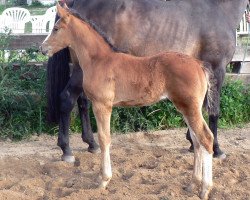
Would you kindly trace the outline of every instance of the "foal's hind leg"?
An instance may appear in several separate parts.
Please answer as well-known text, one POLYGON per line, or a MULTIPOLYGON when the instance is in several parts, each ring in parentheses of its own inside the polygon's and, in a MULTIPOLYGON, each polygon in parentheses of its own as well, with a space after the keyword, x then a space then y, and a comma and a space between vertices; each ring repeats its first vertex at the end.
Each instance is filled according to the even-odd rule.
POLYGON ((192 186, 198 182, 201 176, 201 165, 202 167, 202 189, 200 194, 200 198, 203 199, 208 199, 208 195, 211 189, 213 184, 212 179, 212 165, 213 143, 213 136, 205 121, 202 116, 201 111, 197 112, 199 113, 191 112, 193 113, 190 117, 190 115, 185 116, 188 125, 191 131, 191 136, 194 142, 195 154, 194 164, 193 179, 194 182, 190 185, 191 189, 195 186, 192 186), (198 157, 200 154, 200 158, 198 157))
POLYGON ((197 185, 198 186, 199 186, 202 180, 202 157, 201 146, 195 135, 195 134, 191 128, 187 129, 189 130, 190 137, 192 140, 194 147, 194 167, 193 171, 192 180, 190 184, 187 189, 189 192, 193 192, 197 185))

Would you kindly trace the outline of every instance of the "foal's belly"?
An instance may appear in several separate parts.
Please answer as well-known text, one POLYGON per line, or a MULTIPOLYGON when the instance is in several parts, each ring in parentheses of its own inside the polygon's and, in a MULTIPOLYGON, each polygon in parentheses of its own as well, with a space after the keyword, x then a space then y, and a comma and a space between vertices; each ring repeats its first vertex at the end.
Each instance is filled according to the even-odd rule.
POLYGON ((119 99, 115 99, 113 103, 113 106, 129 107, 138 106, 136 107, 144 106, 148 106, 158 102, 161 100, 167 99, 168 97, 166 93, 155 94, 149 93, 151 94, 145 93, 147 94, 139 94, 139 93, 133 97, 132 96, 128 97, 125 98, 125 97, 119 99))
POLYGON ((128 101, 124 101, 114 102, 114 106, 117 107, 135 107, 133 106, 137 107, 148 106, 153 104, 157 102, 158 102, 158 100, 156 101, 148 101, 132 100, 126 100, 128 101))

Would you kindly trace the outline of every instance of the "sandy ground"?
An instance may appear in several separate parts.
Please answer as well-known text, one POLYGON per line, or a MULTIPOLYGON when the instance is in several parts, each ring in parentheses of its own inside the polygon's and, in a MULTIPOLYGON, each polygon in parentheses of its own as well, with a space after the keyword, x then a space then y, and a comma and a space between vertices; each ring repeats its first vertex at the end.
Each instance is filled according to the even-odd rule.
MULTIPOLYGON (((0 200, 50 200, 54 199, 73 200, 101 200, 105 199, 114 200, 198 200, 198 191, 191 194, 184 190, 191 178, 193 162, 193 154, 187 151, 189 145, 185 138, 185 129, 175 129, 173 130, 158 131, 151 133, 136 133, 124 135, 113 135, 111 155, 113 170, 113 178, 106 190, 98 189, 99 174, 100 168, 100 154, 92 154, 87 152, 87 146, 81 142, 80 135, 72 135, 70 141, 76 157, 76 164, 70 164, 60 161, 61 151, 56 145, 56 138, 44 135, 39 137, 34 137, 27 141, 23 141, 18 143, 6 142, 0 142, 0 200)), ((209 199, 226 200, 250 200, 250 124, 242 129, 219 130, 219 139, 222 147, 227 153, 227 158, 223 161, 214 158, 214 186, 209 199)))

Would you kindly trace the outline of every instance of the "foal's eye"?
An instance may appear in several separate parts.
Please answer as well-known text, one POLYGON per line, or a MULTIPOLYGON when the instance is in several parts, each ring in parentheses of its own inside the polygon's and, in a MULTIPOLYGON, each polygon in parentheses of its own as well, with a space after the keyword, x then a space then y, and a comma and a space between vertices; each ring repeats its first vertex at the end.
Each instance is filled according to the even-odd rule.
POLYGON ((53 30, 55 32, 56 32, 60 29, 58 27, 54 27, 53 30))

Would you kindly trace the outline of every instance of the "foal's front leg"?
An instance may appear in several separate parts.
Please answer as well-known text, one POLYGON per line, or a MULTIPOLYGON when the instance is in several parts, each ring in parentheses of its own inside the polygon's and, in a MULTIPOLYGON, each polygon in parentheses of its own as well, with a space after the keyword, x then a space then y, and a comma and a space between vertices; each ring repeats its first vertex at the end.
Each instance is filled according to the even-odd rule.
POLYGON ((110 131, 110 121, 112 109, 112 106, 101 103, 96 102, 92 102, 93 107, 93 111, 96 119, 98 131, 98 135, 99 143, 101 151, 101 162, 102 180, 100 186, 100 188, 105 188, 108 184, 112 177, 111 163, 110 156, 110 146, 111 142, 110 131))

